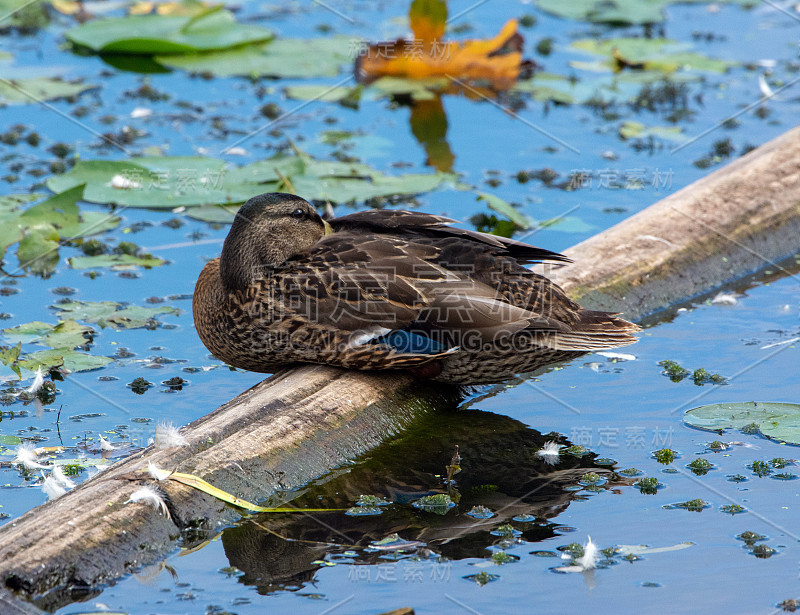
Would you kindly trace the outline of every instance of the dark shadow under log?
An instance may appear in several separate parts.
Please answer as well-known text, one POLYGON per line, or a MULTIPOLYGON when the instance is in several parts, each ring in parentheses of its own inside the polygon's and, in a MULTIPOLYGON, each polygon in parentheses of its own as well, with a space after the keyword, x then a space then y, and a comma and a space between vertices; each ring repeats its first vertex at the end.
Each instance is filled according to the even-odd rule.
MULTIPOLYGON (((183 449, 146 450, 118 463, 57 500, 36 508, 0 528, 0 592, 10 591, 52 609, 73 601, 76 591, 87 591, 160 558, 175 547, 181 531, 190 526, 214 531, 238 517, 239 511, 199 492, 170 481, 159 484, 169 499, 170 520, 146 505, 124 503, 141 482, 129 477, 141 475, 149 460, 161 467, 197 474, 224 490, 253 501, 302 486, 341 464, 372 449, 432 410, 455 407, 459 393, 439 384, 419 382, 405 374, 349 372, 328 367, 313 366, 281 371, 182 430, 191 445, 183 449)), ((620 311, 632 320, 695 295, 796 251, 800 234, 800 129, 795 129, 567 252, 577 262, 549 274, 586 307, 620 311)))

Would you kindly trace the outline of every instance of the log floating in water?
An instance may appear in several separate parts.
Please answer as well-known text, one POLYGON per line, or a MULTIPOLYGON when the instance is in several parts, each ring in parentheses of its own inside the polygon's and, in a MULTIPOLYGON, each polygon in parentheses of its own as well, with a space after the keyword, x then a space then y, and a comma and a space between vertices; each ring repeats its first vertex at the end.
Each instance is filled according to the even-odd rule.
MULTIPOLYGON (((238 516, 237 511, 204 494, 170 481, 158 486, 168 497, 170 520, 145 504, 124 504, 139 484, 129 478, 145 470, 148 460, 163 468, 198 474, 218 487, 252 501, 307 483, 346 461, 370 450, 411 423, 417 415, 457 402, 457 392, 442 385, 418 382, 403 373, 357 373, 318 365, 281 371, 184 429, 190 447, 164 450, 149 449, 120 462, 59 499, 39 507, 0 528, 0 556, 3 562, 0 590, 10 590, 46 608, 56 608, 72 601, 76 589, 84 599, 96 586, 158 559, 175 546, 181 529, 190 526, 212 530, 238 516)), ((630 320, 700 293, 797 250, 800 233, 800 127, 789 132, 614 227, 567 251, 576 263, 552 272, 551 276, 586 307, 623 311, 630 320)))

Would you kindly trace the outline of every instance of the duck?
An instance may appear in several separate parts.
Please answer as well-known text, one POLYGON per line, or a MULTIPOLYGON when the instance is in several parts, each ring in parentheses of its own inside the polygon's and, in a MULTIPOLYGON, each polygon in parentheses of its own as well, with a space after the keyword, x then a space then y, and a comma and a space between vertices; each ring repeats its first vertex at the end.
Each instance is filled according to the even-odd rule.
POLYGON ((193 293, 193 317, 198 336, 212 355, 231 366, 254 372, 270 373, 299 364, 324 364, 355 370, 408 370, 417 377, 461 386, 495 383, 597 350, 634 344, 639 327, 614 313, 584 309, 551 280, 529 269, 534 263, 570 263, 566 256, 516 240, 452 226, 454 220, 434 214, 390 209, 361 211, 325 220, 309 202, 294 194, 268 193, 251 198, 239 208, 218 258, 205 263, 193 293))

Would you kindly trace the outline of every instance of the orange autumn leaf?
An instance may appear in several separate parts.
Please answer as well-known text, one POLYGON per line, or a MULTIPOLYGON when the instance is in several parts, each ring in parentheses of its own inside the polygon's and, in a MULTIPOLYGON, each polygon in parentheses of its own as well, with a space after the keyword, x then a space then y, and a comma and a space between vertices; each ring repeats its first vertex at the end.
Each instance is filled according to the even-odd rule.
POLYGON ((416 39, 409 41, 401 39, 395 42, 374 44, 365 49, 357 61, 356 72, 360 81, 369 82, 382 76, 391 76, 418 79, 444 76, 461 81, 489 81, 496 89, 508 89, 519 78, 521 70, 527 66, 522 57, 522 37, 517 30, 517 20, 513 19, 508 21, 494 38, 487 40, 469 40, 462 42, 447 42, 432 39, 426 49, 423 41, 416 39))
POLYGON ((425 48, 429 48, 434 42, 443 40, 447 17, 447 6, 445 0, 413 0, 409 12, 409 22, 415 41, 422 41, 425 48))

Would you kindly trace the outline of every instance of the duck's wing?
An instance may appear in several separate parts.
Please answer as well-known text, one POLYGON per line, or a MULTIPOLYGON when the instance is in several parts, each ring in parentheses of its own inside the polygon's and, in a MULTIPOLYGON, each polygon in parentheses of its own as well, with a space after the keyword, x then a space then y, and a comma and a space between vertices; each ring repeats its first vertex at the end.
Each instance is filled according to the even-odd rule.
POLYGON ((567 331, 562 324, 509 303, 492 287, 472 278, 467 273, 451 270, 436 263, 441 251, 434 245, 409 242, 379 234, 336 232, 320 241, 309 254, 292 260, 277 286, 281 296, 277 304, 292 306, 293 313, 290 317, 343 332, 351 332, 362 343, 368 343, 393 331, 403 330, 448 332, 448 346, 456 346, 468 334, 476 341, 489 341, 508 336, 523 329, 534 328, 550 331, 567 331))
POLYGON ((437 215, 401 210, 367 210, 336 218, 329 222, 336 231, 368 232, 377 233, 389 233, 400 236, 439 238, 449 238, 456 237, 467 242, 479 244, 493 249, 498 255, 509 256, 517 260, 521 264, 529 264, 541 262, 571 262, 569 258, 557 253, 508 238, 450 226, 455 220, 437 215))

